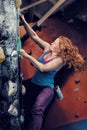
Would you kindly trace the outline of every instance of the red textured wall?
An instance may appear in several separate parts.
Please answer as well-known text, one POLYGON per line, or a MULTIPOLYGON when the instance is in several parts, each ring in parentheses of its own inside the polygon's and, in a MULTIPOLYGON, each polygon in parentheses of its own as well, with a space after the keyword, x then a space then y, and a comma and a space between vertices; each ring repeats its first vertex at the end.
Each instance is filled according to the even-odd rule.
MULTIPOLYGON (((65 124, 83 119, 87 118, 87 77, 87 69, 83 72, 79 73, 75 73, 70 76, 67 81, 62 88, 62 90, 64 97, 61 101, 56 98, 50 109, 47 117, 44 126, 43 130, 51 130, 51 128, 54 128, 65 124), (78 79, 80 79, 80 81, 77 85, 74 81, 78 79)), ((61 35, 67 36, 72 39, 75 44, 79 47, 81 53, 85 58, 87 55, 87 43, 86 45, 87 40, 86 36, 81 34, 80 34, 72 28, 70 27, 66 24, 60 21, 59 21, 57 17, 53 17, 55 18, 50 18, 44 23, 44 27, 39 33, 37 30, 38 35, 42 38, 50 43, 56 38, 61 35)), ((23 47, 26 51, 31 50, 32 50, 32 55, 37 59, 42 52, 42 50, 38 48, 38 46, 34 44, 34 42, 30 39, 28 39, 25 43, 23 47)), ((32 77, 35 70, 36 69, 32 66, 30 64, 28 60, 22 59, 22 70, 24 74, 24 80, 32 77)), ((22 26, 20 28, 21 32, 21 36, 26 32, 22 26)))

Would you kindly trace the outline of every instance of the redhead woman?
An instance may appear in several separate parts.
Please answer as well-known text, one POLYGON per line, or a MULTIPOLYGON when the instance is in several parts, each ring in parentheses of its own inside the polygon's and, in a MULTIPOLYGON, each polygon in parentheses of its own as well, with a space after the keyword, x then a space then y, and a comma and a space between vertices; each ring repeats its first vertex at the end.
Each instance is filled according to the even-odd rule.
POLYGON ((36 71, 33 77, 32 78, 31 83, 29 87, 29 93, 28 91, 29 97, 27 101, 29 104, 28 110, 30 114, 28 116, 30 119, 28 126, 28 130, 41 130, 42 127, 43 117, 44 112, 47 107, 51 102, 54 96, 54 79, 55 75, 63 66, 68 65, 69 68, 73 67, 75 71, 83 71, 85 68, 85 62, 83 58, 79 52, 78 48, 74 45, 70 39, 64 36, 60 36, 54 41, 50 44, 47 42, 41 39, 32 29, 26 21, 23 15, 21 15, 21 20, 27 32, 32 40, 42 49, 43 49, 43 53, 39 58, 38 60, 37 60, 22 49, 21 48, 20 53, 23 57, 28 59, 33 65, 36 69, 36 71))

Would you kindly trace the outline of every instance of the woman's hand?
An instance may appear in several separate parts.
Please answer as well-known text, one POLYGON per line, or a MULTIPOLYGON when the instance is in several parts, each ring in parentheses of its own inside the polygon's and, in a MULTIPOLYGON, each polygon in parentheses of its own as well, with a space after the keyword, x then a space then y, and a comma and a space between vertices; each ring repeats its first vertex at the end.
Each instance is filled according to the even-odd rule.
POLYGON ((26 53, 24 49, 20 49, 20 53, 23 57, 27 58, 28 56, 27 51, 26 53))

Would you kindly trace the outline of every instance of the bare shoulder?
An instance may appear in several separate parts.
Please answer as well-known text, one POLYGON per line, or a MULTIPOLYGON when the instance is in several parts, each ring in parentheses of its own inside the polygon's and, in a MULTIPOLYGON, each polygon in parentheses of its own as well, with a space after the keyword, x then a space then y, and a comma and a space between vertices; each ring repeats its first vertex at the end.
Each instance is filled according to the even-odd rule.
POLYGON ((66 65, 61 57, 56 57, 58 58, 54 59, 54 61, 53 61, 56 67, 56 69, 57 71, 61 69, 62 67, 66 65))
POLYGON ((45 49, 44 47, 44 52, 50 51, 50 44, 48 44, 50 43, 46 44, 45 49))

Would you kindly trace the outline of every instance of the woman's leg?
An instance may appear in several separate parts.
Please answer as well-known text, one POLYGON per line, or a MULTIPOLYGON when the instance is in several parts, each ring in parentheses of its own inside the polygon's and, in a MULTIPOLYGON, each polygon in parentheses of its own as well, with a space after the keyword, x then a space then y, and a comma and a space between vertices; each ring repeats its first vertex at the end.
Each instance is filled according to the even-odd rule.
POLYGON ((30 123, 29 128, 28 130, 41 130, 43 119, 43 114, 45 110, 49 104, 52 100, 54 96, 54 89, 47 87, 48 88, 44 88, 37 97, 32 109, 32 119, 30 123))

